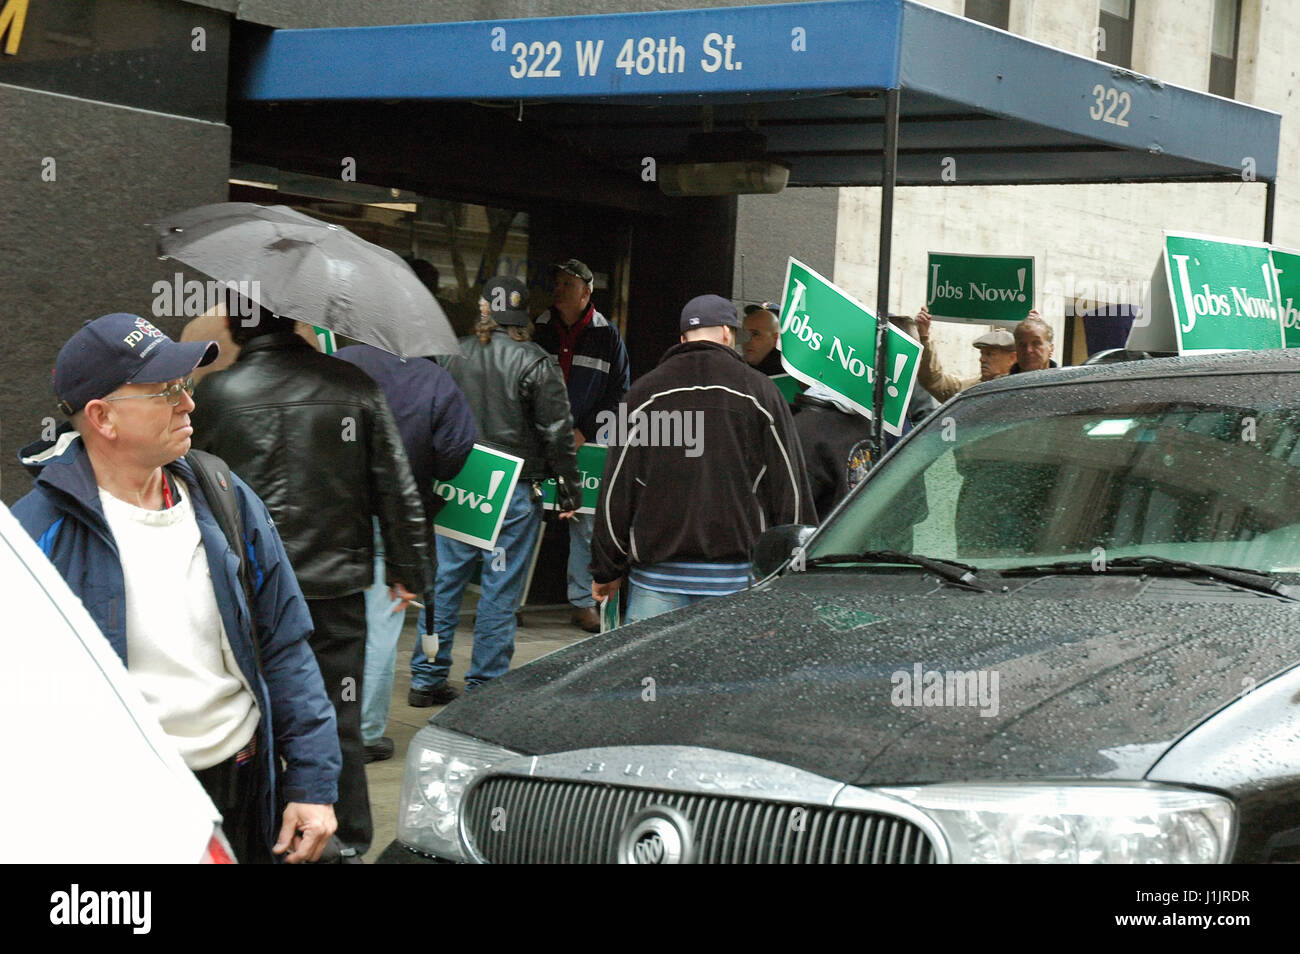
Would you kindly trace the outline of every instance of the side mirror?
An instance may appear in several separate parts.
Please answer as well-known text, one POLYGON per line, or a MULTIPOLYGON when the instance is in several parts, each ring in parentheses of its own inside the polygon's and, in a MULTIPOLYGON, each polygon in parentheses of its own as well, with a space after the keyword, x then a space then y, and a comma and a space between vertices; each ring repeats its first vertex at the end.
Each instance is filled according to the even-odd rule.
POLYGON ((816 527, 805 525, 783 525, 770 528, 761 535, 756 545, 752 562, 755 579, 762 579, 770 575, 782 566, 789 559, 795 549, 802 546, 815 533, 816 527))

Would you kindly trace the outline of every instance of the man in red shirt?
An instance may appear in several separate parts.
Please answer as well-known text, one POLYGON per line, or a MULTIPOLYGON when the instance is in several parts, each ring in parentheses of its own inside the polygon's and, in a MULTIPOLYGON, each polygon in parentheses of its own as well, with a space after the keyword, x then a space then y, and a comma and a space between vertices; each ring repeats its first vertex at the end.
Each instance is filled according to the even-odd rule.
MULTIPOLYGON (((630 371, 627 353, 617 329, 591 304, 593 273, 583 262, 572 258, 551 267, 554 286, 552 307, 537 317, 534 341, 556 357, 563 372, 571 406, 576 448, 594 438, 598 430, 597 417, 603 411, 617 415, 617 406, 630 385, 630 371)), ((590 553, 593 519, 591 514, 578 514, 570 522, 570 547, 567 596, 574 609, 572 622, 589 632, 599 632, 599 614, 591 594, 590 553)))

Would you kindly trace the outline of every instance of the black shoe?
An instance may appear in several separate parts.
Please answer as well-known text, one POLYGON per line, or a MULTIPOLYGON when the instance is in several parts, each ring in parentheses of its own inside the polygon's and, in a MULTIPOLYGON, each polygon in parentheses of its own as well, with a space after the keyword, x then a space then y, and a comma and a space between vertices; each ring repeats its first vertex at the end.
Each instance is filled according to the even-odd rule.
POLYGON ((365 763, 388 760, 393 757, 395 749, 394 741, 388 737, 382 737, 378 742, 365 745, 365 763))
POLYGON ((450 703, 457 698, 459 694, 450 684, 444 682, 430 689, 410 688, 408 696, 408 703, 411 707, 422 708, 450 703))
POLYGON ((595 607, 575 607, 571 616, 571 623, 589 633, 599 633, 601 628, 599 608, 595 607))

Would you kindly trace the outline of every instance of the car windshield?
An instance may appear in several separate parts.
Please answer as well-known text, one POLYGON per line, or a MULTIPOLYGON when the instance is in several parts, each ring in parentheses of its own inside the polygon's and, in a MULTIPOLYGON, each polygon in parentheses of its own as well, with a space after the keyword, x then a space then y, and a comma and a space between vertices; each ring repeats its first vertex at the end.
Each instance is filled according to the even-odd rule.
POLYGON ((1263 373, 1109 380, 968 396, 937 413, 869 479, 812 542, 807 557, 893 549, 995 569, 1143 555, 1285 573, 1300 573, 1300 378, 1292 374, 1263 373))

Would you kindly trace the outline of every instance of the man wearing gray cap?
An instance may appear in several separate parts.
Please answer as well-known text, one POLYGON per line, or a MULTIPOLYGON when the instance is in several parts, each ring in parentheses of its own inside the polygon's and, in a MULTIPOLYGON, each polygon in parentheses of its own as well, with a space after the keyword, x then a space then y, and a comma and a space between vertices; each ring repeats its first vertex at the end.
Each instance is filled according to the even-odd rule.
MULTIPOLYGON (((595 437, 597 414, 615 409, 630 385, 629 357, 617 329, 591 303, 594 276, 589 267, 575 258, 552 265, 553 306, 537 317, 535 341, 557 359, 565 381, 571 406, 575 443, 578 447, 595 437)), ((599 617, 590 596, 591 580, 588 569, 593 522, 589 515, 578 514, 569 522, 570 548, 568 567, 568 599, 573 608, 572 623, 589 632, 599 632, 599 617)))
POLYGON ((630 623, 708 598, 737 592, 752 583, 750 564, 753 548, 764 528, 782 524, 814 524, 817 520, 799 440, 786 402, 770 379, 748 365, 735 344, 741 321, 730 301, 713 294, 693 298, 681 312, 681 342, 667 351, 656 368, 640 378, 627 393, 617 420, 606 420, 610 441, 592 546, 593 597, 600 602, 617 592, 624 574, 631 580, 627 619, 630 623))
MULTIPOLYGON (((334 811, 341 760, 334 713, 308 643, 313 623, 275 526, 259 496, 214 458, 190 454, 193 371, 217 358, 215 341, 176 343, 142 317, 118 312, 86 323, 59 351, 53 381, 59 408, 69 419, 51 438, 25 447, 20 459, 36 477, 35 488, 14 506, 13 513, 85 605, 168 735, 222 813, 224 831, 240 862, 270 861, 276 852, 292 862, 317 860, 336 825, 334 811), (243 547, 232 544, 237 521, 243 547), (258 583, 246 588, 239 577, 245 574, 258 583)), ((112 779, 89 780, 88 804, 95 804, 93 785, 112 784, 112 779)))
POLYGON ((941 402, 981 382, 995 379, 1009 374, 1016 359, 1016 341, 1010 332, 1000 328, 982 335, 972 343, 980 352, 980 376, 964 379, 945 372, 930 341, 931 316, 924 306, 916 317, 917 336, 924 349, 918 371, 918 384, 941 402))

